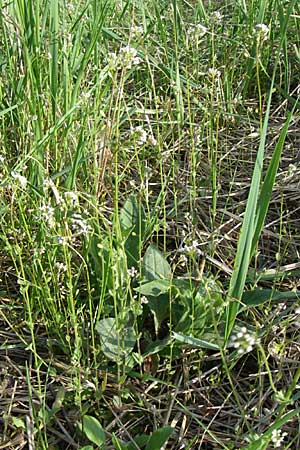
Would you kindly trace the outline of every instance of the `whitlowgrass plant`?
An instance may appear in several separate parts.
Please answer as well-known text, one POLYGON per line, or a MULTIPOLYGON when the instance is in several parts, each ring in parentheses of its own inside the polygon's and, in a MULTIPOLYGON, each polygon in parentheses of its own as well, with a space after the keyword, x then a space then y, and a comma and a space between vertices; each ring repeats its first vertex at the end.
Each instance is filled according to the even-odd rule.
POLYGON ((299 170, 295 141, 299 88, 299 2, 261 1, 188 2, 147 0, 142 2, 87 0, 14 0, 1 3, 0 14, 0 243, 0 340, 4 358, 0 421, 3 428, 0 445, 17 445, 16 436, 31 442, 29 448, 45 449, 94 445, 121 449, 142 448, 156 450, 155 442, 175 448, 211 447, 257 449, 296 445, 299 371, 288 359, 296 361, 295 344, 300 312, 288 303, 299 299, 297 277, 299 251, 297 217, 299 170), (271 353, 274 329, 283 337, 286 360, 271 353), (285 318, 286 309, 273 310, 274 301, 286 303, 292 316, 285 318))

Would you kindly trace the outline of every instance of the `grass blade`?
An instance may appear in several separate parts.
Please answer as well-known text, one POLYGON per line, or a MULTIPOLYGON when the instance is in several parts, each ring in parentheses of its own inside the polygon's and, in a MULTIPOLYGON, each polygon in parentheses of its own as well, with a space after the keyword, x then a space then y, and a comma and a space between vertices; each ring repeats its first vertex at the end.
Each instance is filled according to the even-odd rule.
POLYGON ((281 49, 285 36, 287 24, 293 7, 296 1, 291 3, 285 18, 285 22, 283 26, 280 45, 278 50, 274 67, 267 105, 261 134, 259 146, 251 183, 243 224, 238 244, 234 267, 230 283, 228 294, 228 299, 233 299, 229 304, 226 311, 225 344, 226 344, 233 328, 244 288, 248 271, 249 264, 259 237, 268 207, 271 192, 274 182, 279 162, 279 158, 286 134, 289 123, 289 117, 284 128, 276 148, 272 159, 260 195, 259 192, 263 166, 264 152, 271 106, 272 95, 279 58, 281 49))

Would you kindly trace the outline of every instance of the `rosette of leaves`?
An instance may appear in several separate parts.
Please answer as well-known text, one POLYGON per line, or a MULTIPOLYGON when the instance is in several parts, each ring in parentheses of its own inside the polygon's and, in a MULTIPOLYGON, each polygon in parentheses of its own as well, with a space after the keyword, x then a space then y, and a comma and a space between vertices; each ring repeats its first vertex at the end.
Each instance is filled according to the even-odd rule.
MULTIPOLYGON (((190 343, 190 339, 183 340, 183 336, 199 339, 203 336, 213 335, 214 329, 214 325, 220 322, 223 311, 223 300, 221 288, 213 278, 204 277, 200 280, 195 281, 187 277, 183 279, 173 277, 170 265, 166 259, 156 246, 151 244, 146 251, 143 259, 142 266, 143 279, 136 291, 147 298, 147 305, 153 316, 157 335, 162 324, 168 321, 169 332, 177 340, 190 343)), ((215 348, 208 344, 203 347, 215 348)))

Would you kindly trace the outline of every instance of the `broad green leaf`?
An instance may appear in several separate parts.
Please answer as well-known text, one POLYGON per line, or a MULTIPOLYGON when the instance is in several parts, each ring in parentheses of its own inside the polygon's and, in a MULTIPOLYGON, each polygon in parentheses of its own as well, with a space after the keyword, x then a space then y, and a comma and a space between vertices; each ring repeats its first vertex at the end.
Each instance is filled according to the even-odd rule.
POLYGON ((136 341, 136 334, 134 328, 131 326, 122 326, 120 331, 117 327, 115 318, 107 318, 101 320, 97 322, 96 327, 97 332, 99 333, 101 346, 102 350, 106 357, 114 361, 118 361, 122 360, 131 353, 135 345, 136 341))
POLYGON ((57 391, 55 400, 52 405, 52 409, 51 410, 56 413, 62 407, 65 396, 65 389, 62 385, 57 391))
POLYGON ((151 244, 146 251, 144 256, 142 265, 143 273, 144 277, 149 281, 160 279, 171 279, 171 268, 169 264, 163 255, 160 251, 155 245, 151 244))
POLYGON ((275 291, 271 289, 255 289, 253 290, 244 292, 242 298, 243 303, 249 306, 257 306, 266 302, 271 301, 285 301, 289 299, 300 299, 300 291, 286 291, 288 292, 280 291, 275 291))
POLYGON ((130 230, 138 226, 140 218, 140 207, 135 196, 131 195, 126 201, 122 208, 120 212, 120 225, 122 233, 125 234, 130 230))
POLYGON ((168 292, 171 286, 171 284, 170 280, 160 279, 154 280, 143 284, 137 288, 135 290, 141 294, 141 295, 158 297, 159 295, 164 294, 168 292))
POLYGON ((86 414, 83 418, 83 424, 82 429, 85 434, 89 440, 95 444, 100 447, 104 447, 103 446, 105 442, 105 436, 103 428, 99 421, 95 418, 91 416, 87 415, 86 414))
POLYGON ((183 333, 172 332, 172 337, 177 341, 186 344, 190 345, 193 347, 197 347, 204 348, 212 350, 219 350, 219 346, 216 344, 207 341, 182 334, 183 333))
POLYGON ((172 434, 173 432, 173 428, 169 427, 163 427, 153 432, 146 446, 146 450, 159 450, 165 445, 172 434))
POLYGON ((120 225, 123 236, 126 237, 124 247, 126 252, 127 258, 127 264, 128 268, 132 267, 137 267, 138 261, 140 259, 140 255, 141 247, 145 236, 145 222, 146 222, 144 210, 142 206, 133 195, 128 198, 120 212, 120 225))

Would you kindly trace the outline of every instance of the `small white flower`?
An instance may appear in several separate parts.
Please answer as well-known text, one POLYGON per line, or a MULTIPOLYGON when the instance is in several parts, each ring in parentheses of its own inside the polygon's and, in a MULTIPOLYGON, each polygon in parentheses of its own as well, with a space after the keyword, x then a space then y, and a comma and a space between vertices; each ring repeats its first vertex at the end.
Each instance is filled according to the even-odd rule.
POLYGON ((80 215, 81 214, 74 214, 74 215, 71 220, 71 228, 75 234, 80 235, 88 235, 92 230, 90 226, 86 222, 80 215))
POLYGON ((121 64, 124 68, 130 69, 132 65, 136 65, 141 64, 142 60, 141 58, 137 56, 137 51, 134 47, 130 47, 129 45, 126 46, 121 48, 120 51, 118 59, 121 64))
POLYGON ((0 164, 4 164, 5 160, 4 156, 2 155, 0 155, 0 164))
POLYGON ((187 31, 187 36, 190 41, 193 42, 197 43, 197 41, 201 39, 208 31, 208 30, 204 25, 200 24, 198 24, 191 26, 187 31))
POLYGON ((148 304, 149 302, 146 296, 142 296, 140 302, 141 300, 141 304, 148 304))
POLYGON ((67 265, 63 263, 58 262, 57 261, 55 265, 58 270, 62 272, 66 272, 67 270, 67 265))
POLYGON ((137 38, 141 36, 143 33, 144 32, 143 27, 139 26, 137 26, 133 25, 130 29, 130 35, 137 38))
POLYGON ((26 188, 27 182, 27 178, 18 173, 14 172, 12 172, 11 175, 13 179, 15 179, 18 184, 24 189, 26 188))
POLYGON ((157 144, 157 140, 153 137, 155 136, 149 136, 148 141, 152 146, 156 146, 157 144))
POLYGON ((208 75, 212 78, 219 78, 221 74, 221 73, 218 69, 214 68, 209 68, 208 71, 208 75))
POLYGON ((71 204, 69 205, 74 206, 78 204, 78 197, 76 193, 71 191, 69 191, 64 193, 64 196, 66 203, 71 204))
POLYGON ((57 241, 59 245, 66 246, 68 243, 68 238, 64 236, 58 236, 57 241))
POLYGON ((112 68, 117 68, 118 66, 118 55, 114 52, 109 52, 108 55, 107 59, 108 65, 112 68))
POLYGON ((47 223, 50 228, 53 228, 55 224, 54 208, 49 204, 45 204, 40 207, 41 216, 47 223))
POLYGON ((135 278, 136 277, 138 273, 137 269, 136 269, 133 267, 131 267, 131 268, 127 270, 127 274, 132 278, 135 278))
POLYGON ((259 340, 255 334, 251 334, 244 325, 240 328, 239 328, 237 332, 231 336, 230 342, 232 346, 236 349, 237 349, 237 353, 241 355, 245 353, 248 353, 254 349, 255 345, 259 343, 259 340))
POLYGON ((288 176, 292 176, 296 174, 298 169, 297 170, 297 166, 294 164, 289 164, 288 169, 288 176))
POLYGON ((286 431, 282 433, 280 429, 276 429, 278 430, 273 430, 271 434, 271 440, 274 446, 274 448, 280 448, 284 441, 284 439, 287 435, 286 431))
POLYGON ((136 126, 138 127, 131 127, 130 130, 132 136, 136 138, 138 146, 139 145, 141 145, 147 142, 147 132, 140 126, 136 126))
POLYGON ((267 25, 263 24, 257 24, 254 28, 254 32, 258 38, 264 41, 268 38, 268 35, 270 31, 267 25))

